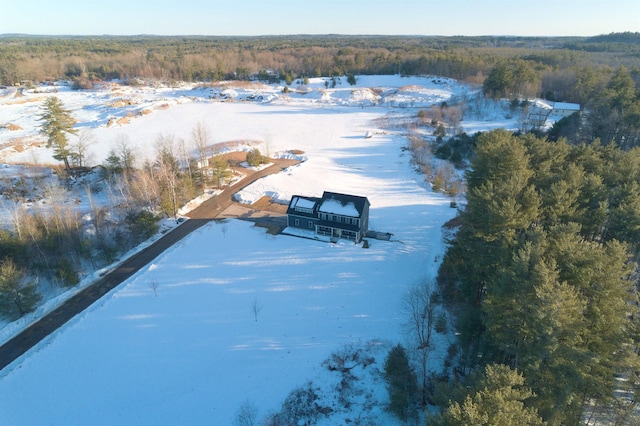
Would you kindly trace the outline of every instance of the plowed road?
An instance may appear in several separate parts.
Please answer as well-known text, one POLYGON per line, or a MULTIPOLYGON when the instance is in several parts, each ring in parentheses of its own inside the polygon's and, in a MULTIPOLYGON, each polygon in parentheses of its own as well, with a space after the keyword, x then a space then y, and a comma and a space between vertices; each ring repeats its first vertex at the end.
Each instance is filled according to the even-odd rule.
POLYGON ((80 291, 54 310, 32 324, 0 347, 0 371, 67 322, 142 268, 178 241, 216 217, 233 204, 232 196, 246 186, 267 175, 276 173, 299 162, 295 160, 276 159, 268 168, 249 174, 239 182, 227 188, 218 195, 211 198, 188 214, 189 219, 146 248, 127 259, 114 269, 92 284, 80 291))

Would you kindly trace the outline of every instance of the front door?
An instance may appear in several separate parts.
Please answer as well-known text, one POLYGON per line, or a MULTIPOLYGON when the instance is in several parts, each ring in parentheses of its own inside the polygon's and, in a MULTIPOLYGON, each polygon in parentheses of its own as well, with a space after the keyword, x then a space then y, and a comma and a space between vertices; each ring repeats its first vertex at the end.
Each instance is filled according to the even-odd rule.
POLYGON ((332 235, 333 237, 340 238, 341 236, 341 230, 336 228, 333 228, 332 235))

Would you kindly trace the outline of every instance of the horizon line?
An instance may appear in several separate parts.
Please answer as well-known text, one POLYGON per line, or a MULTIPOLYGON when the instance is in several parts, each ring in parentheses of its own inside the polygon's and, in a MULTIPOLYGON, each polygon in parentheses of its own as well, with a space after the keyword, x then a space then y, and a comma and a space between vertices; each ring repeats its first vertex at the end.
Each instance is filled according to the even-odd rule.
POLYGON ((476 38, 488 37, 509 38, 585 38, 617 34, 640 34, 640 32, 630 31, 621 31, 617 32, 603 33, 591 35, 528 35, 506 34, 485 34, 473 35, 457 34, 453 35, 431 34, 361 34, 335 33, 301 33, 252 35, 230 34, 226 35, 220 34, 155 34, 151 33, 129 34, 47 34, 23 33, 0 33, 0 37, 104 37, 241 37, 245 38, 270 37, 327 37, 331 36, 352 37, 426 37, 453 38, 457 37, 476 38))

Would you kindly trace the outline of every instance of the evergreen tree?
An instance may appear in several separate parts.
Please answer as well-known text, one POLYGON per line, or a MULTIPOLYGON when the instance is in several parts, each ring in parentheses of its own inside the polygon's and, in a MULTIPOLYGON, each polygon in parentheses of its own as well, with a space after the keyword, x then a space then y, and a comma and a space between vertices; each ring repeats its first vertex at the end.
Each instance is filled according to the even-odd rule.
POLYGON ((221 155, 215 155, 209 162, 209 166, 212 173, 213 179, 216 184, 218 189, 221 187, 221 184, 231 177, 233 173, 229 166, 228 161, 221 155))
POLYGON ((247 153, 246 157, 246 161, 249 165, 253 167, 257 167, 266 162, 266 158, 262 155, 259 149, 255 148, 253 149, 247 153))
POLYGON ((490 360, 507 363, 523 372, 537 396, 534 400, 541 414, 548 419, 554 414, 548 407, 567 407, 576 401, 575 394, 580 385, 581 362, 586 360, 585 349, 579 345, 586 329, 582 313, 586 305, 576 290, 560 280, 560 276, 555 259, 547 257, 549 245, 547 232, 536 230, 515 254, 511 264, 496 273, 493 285, 489 288, 483 306, 487 333, 484 337, 486 357, 490 360))
POLYGON ((509 66, 506 61, 501 61, 493 67, 483 84, 483 90, 484 94, 496 99, 507 96, 513 86, 513 74, 509 66))
POLYGON ((57 97, 53 96, 46 99, 42 106, 42 113, 39 119, 42 122, 41 127, 41 131, 47 138, 47 147, 53 147, 55 159, 64 162, 66 170, 70 171, 69 159, 71 155, 71 150, 69 147, 68 134, 76 134, 77 132, 73 127, 75 121, 72 117, 69 110, 65 109, 61 100, 57 97))
POLYGON ((529 159, 524 144, 509 132, 500 130, 481 135, 478 139, 475 157, 467 174, 468 192, 468 203, 466 223, 475 230, 477 235, 488 241, 501 239, 510 244, 516 235, 536 221, 539 213, 540 198, 532 184, 533 172, 529 167, 529 159))
POLYGON ((123 167, 121 159, 113 149, 112 149, 106 159, 103 165, 104 169, 111 174, 119 174, 123 172, 123 167))
POLYGON ((638 249, 640 242, 640 183, 634 181, 628 184, 624 184, 614 189, 611 195, 610 215, 605 234, 606 239, 615 239, 633 244, 638 249))
MULTIPOLYGON (((471 169, 467 174, 469 190, 467 209, 461 216, 462 224, 446 255, 440 270, 439 283, 447 300, 464 306, 457 320, 464 372, 476 363, 503 362, 521 371, 535 394, 530 403, 550 424, 577 424, 587 408, 624 406, 624 402, 614 394, 616 374, 627 374, 634 378, 639 361, 633 350, 638 347, 638 295, 634 282, 636 270, 629 247, 637 247, 640 230, 640 155, 634 151, 627 153, 611 145, 570 146, 561 141, 553 144, 529 135, 517 137, 499 130, 480 136, 471 169)), ((631 391, 638 390, 634 380, 631 391)))
POLYGON ((384 376, 387 383, 387 387, 389 394, 389 410, 404 422, 416 417, 417 378, 415 374, 409 365, 409 361, 405 350, 403 346, 399 344, 391 349, 385 361, 384 370, 384 376))
POLYGON ((0 264, 0 312, 11 319, 16 319, 33 310, 41 298, 37 291, 35 284, 29 282, 25 282, 23 274, 11 259, 6 258, 0 264))
POLYGON ((499 365, 487 365, 480 379, 475 383, 470 384, 470 392, 462 402, 452 402, 448 408, 442 415, 435 419, 433 423, 440 426, 457 426, 462 425, 485 426, 540 426, 545 424, 534 408, 525 406, 524 402, 534 396, 533 392, 524 386, 525 381, 523 375, 507 366, 499 365))

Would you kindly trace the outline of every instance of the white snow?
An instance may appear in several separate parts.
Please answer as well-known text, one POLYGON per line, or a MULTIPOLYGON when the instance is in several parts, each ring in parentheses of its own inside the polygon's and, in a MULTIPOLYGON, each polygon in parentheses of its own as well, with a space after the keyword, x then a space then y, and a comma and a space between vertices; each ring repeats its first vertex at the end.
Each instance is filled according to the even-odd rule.
MULTIPOLYGON (((333 244, 285 235, 273 236, 247 222, 235 220, 207 225, 184 239, 0 373, 0 424, 21 425, 112 424, 159 425, 231 424, 238 408, 248 400, 258 408, 258 420, 277 410, 290 391, 310 380, 328 392, 341 381, 322 364, 333 353, 349 347, 369 348, 377 363, 365 370, 355 370, 370 404, 358 404, 319 423, 328 425, 369 418, 371 424, 395 424, 395 420, 383 411, 385 391, 378 372, 391 345, 406 341, 400 302, 410 287, 434 276, 445 248, 440 227, 456 213, 445 196, 433 193, 411 166, 403 132, 381 128, 378 120, 455 97, 471 96, 472 88, 447 79, 428 77, 359 77, 355 88, 342 81, 336 89, 326 89, 322 79, 312 79, 304 91, 282 94, 281 89, 258 85, 250 90, 230 85, 222 87, 135 88, 108 85, 96 91, 72 92, 63 86, 40 89, 16 98, 13 90, 0 93, 0 125, 13 122, 23 130, 0 130, 0 147, 20 138, 25 145, 41 141, 35 120, 42 97, 58 95, 79 121, 78 126, 91 128, 96 141, 91 150, 95 163, 101 163, 120 135, 127 135, 139 157, 152 157, 155 138, 169 134, 186 141, 198 121, 209 126, 216 141, 261 141, 261 150, 282 157, 290 150, 302 150, 307 161, 284 172, 264 178, 237 194, 238 199, 249 204, 267 194, 286 204, 294 194, 319 194, 329 191, 366 196, 371 203, 370 229, 394 234, 392 241, 371 241, 368 250, 345 240, 333 244), (129 114, 130 123, 107 126, 108 120, 129 114), (122 99, 129 101, 122 107, 109 106, 122 99), (362 137, 370 131, 376 138, 362 137)), ((0 154, 2 160, 51 163, 49 149, 34 146, 21 152, 7 146, 0 154)), ((498 107, 493 118, 482 117, 478 111, 469 125, 473 129, 516 125, 516 119, 506 118, 498 107)), ((436 369, 441 365, 452 336, 438 335, 429 358, 436 369)))
POLYGON ((343 204, 337 200, 333 199, 326 199, 322 204, 319 209, 320 212, 338 215, 352 217, 359 217, 358 211, 354 203, 350 202, 343 204))
POLYGON ((316 202, 303 197, 297 196, 293 197, 290 206, 295 209, 311 210, 315 207, 316 203, 316 202))

